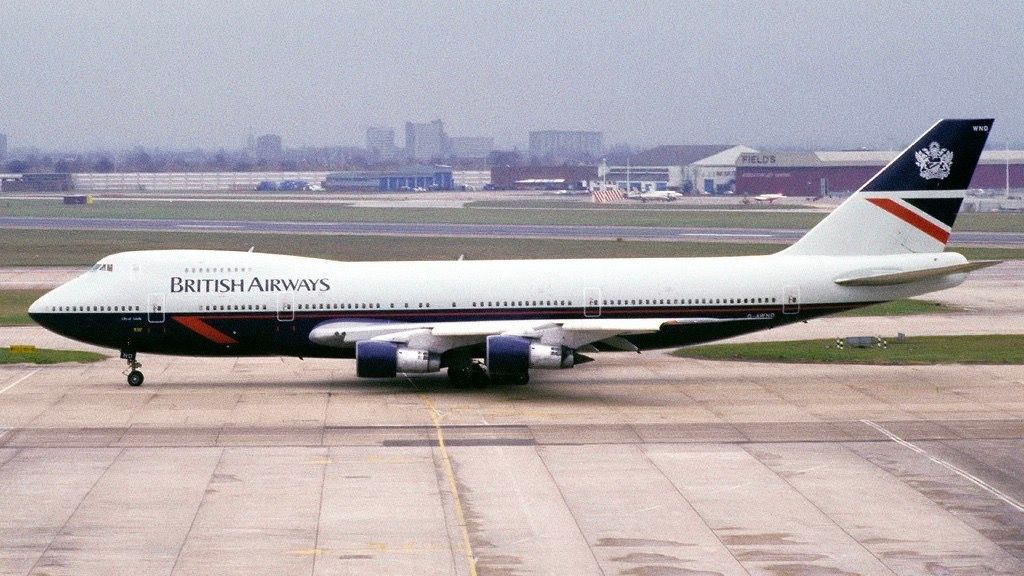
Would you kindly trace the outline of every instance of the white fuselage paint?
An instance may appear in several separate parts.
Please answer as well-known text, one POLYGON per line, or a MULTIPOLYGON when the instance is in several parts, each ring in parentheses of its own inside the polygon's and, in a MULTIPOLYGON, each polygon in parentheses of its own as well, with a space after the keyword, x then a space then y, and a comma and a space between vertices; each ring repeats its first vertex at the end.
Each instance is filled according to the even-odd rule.
POLYGON ((967 262, 957 253, 875 256, 809 256, 778 254, 763 256, 709 258, 530 260, 496 261, 342 262, 300 257, 241 252, 180 250, 119 253, 103 259, 94 269, 37 300, 29 312, 52 314, 115 311, 128 307, 128 311, 147 313, 158 305, 165 314, 198 313, 223 310, 253 309, 271 311, 293 302, 296 310, 366 309, 366 319, 379 312, 499 309, 579 309, 566 317, 570 320, 601 313, 591 304, 585 312, 585 300, 600 301, 600 305, 644 309, 648 318, 652 308, 686 305, 719 309, 744 308, 756 303, 774 305, 781 314, 784 298, 798 294, 799 305, 871 302, 895 299, 952 287, 963 281, 964 273, 895 286, 838 286, 833 280, 846 276, 946 266, 967 262))

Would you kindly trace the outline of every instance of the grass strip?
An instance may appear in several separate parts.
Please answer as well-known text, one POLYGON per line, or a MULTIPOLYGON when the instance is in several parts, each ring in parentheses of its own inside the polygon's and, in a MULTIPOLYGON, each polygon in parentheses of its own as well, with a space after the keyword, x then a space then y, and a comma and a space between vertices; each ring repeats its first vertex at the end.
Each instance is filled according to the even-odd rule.
POLYGON ((896 316, 939 313, 959 312, 959 308, 938 302, 915 299, 901 299, 843 312, 832 317, 856 317, 879 316, 896 316))
POLYGON ((778 244, 762 244, 554 239, 508 238, 378 236, 253 234, 214 232, 73 231, 20 230, 0 230, 0 266, 88 266, 110 253, 134 250, 178 249, 248 250, 253 245, 257 252, 287 254, 350 261, 449 260, 464 254, 467 259, 517 259, 714 256, 768 254, 782 249, 778 244))
POLYGON ((33 324, 27 313, 27 308, 47 290, 4 290, 0 292, 0 327, 11 326, 20 326, 33 324))
POLYGON ((31 352, 21 352, 13 353, 7 348, 0 348, 0 365, 25 363, 30 364, 52 364, 73 362, 82 363, 89 363, 104 360, 107 356, 97 353, 84 351, 70 350, 37 349, 31 352))
POLYGON ((681 349, 674 352, 676 356, 700 359, 784 363, 818 363, 892 365, 965 364, 1024 364, 1024 335, 977 335, 973 336, 942 336, 908 337, 901 343, 890 337, 885 347, 839 349, 834 339, 708 345, 681 349))

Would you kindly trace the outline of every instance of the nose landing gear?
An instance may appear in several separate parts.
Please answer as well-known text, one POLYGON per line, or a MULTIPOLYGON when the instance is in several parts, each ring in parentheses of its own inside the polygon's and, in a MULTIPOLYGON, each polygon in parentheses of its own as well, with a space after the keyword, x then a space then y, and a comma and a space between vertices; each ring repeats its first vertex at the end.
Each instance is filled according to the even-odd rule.
POLYGON ((133 351, 129 351, 121 350, 121 358, 126 360, 128 365, 128 370, 126 370, 128 384, 133 387, 141 386, 144 380, 144 376, 142 372, 138 370, 142 365, 136 359, 136 353, 133 351))

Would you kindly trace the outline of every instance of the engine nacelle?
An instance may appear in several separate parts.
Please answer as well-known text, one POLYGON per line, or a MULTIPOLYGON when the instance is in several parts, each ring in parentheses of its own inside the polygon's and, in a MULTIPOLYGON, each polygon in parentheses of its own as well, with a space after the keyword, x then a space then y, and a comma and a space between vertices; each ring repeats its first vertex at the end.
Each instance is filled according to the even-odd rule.
POLYGON ((379 378, 388 378, 395 377, 397 373, 423 373, 440 371, 441 362, 440 355, 426 350, 412 349, 390 342, 368 340, 356 342, 356 364, 358 377, 379 378))
POLYGON ((488 336, 486 348, 486 364, 489 371, 496 374, 514 374, 527 372, 529 368, 548 369, 556 369, 571 368, 574 363, 574 356, 571 350, 565 347, 540 344, 519 336, 488 336))

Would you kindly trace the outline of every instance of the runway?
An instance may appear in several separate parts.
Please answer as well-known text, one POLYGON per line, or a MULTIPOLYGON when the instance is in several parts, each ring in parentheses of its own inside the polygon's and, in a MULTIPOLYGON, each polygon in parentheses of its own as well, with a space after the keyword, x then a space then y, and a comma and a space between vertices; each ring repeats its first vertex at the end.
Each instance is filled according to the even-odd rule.
MULTIPOLYGON (((1024 366, 921 366, 891 367, 752 364, 677 359, 662 353, 607 353, 573 370, 537 372, 528 387, 454 388, 440 375, 381 381, 355 379, 353 361, 282 358, 206 359, 142 356, 147 383, 139 390, 125 386, 117 357, 93 365, 0 366, 0 569, 0 574, 438 574, 821 575, 1024 574, 1024 366)), ((966 311, 926 316, 820 319, 791 329, 837 335, 885 330, 910 333, 974 333, 1024 326, 1019 261, 980 271, 962 286, 936 295, 966 311)), ((75 274, 77 269, 0 269, 3 285, 46 287, 75 274)), ((0 328, 0 343, 85 348, 35 327, 0 328)))
MULTIPOLYGON (((272 233, 281 234, 374 235, 453 237, 492 237, 643 240, 666 241, 694 241, 770 243, 792 243, 805 234, 805 230, 722 228, 564 225, 392 223, 238 221, 234 220, 77 218, 56 217, 0 217, 0 227, 16 229, 79 230, 124 230, 166 232, 230 232, 252 234, 272 233)), ((970 232, 953 232, 950 243, 966 246, 1024 246, 1024 233, 970 232)))

